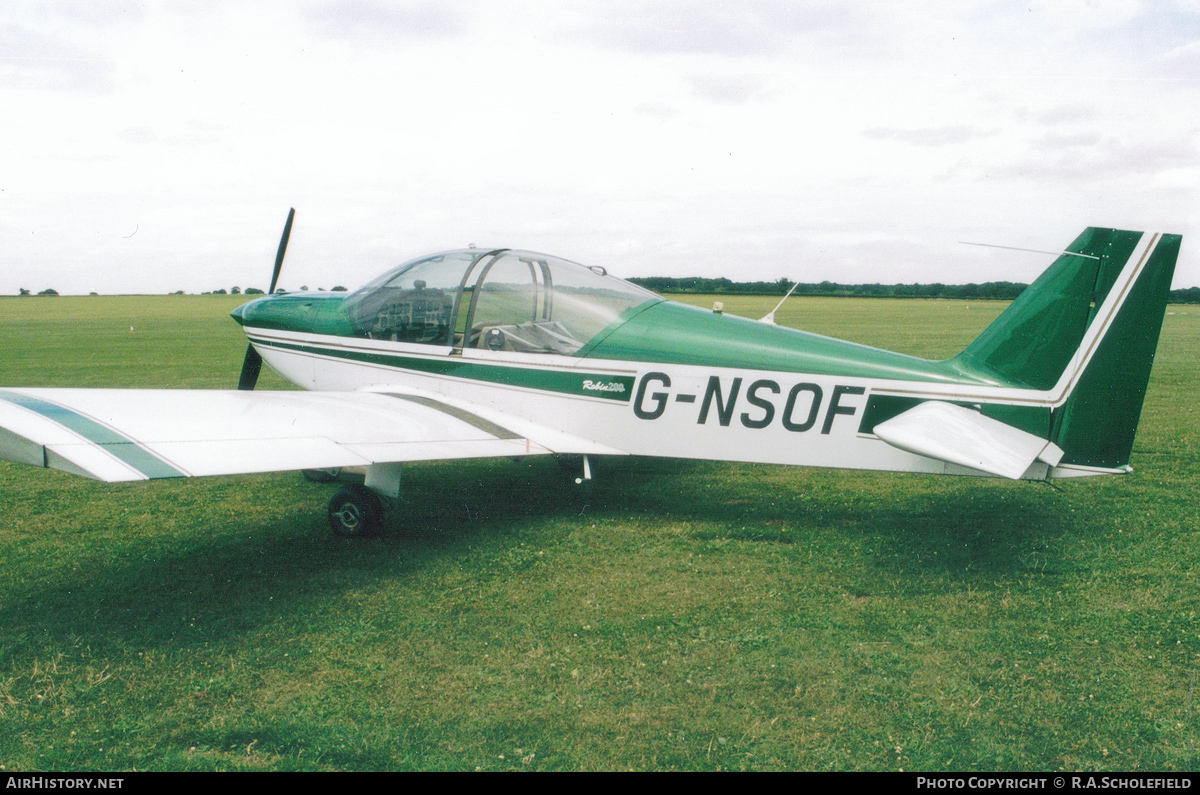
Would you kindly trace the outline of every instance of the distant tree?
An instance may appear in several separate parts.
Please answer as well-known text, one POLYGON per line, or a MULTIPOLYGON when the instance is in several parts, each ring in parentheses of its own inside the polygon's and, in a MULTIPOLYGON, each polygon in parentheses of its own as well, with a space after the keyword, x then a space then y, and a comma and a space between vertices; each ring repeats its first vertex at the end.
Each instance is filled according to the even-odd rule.
POLYGON ((38 295, 55 296, 60 295, 57 291, 51 288, 48 288, 39 292, 38 295))
POLYGON ((325 291, 325 288, 321 287, 318 287, 318 291, 325 291))
POLYGON ((178 290, 171 294, 174 295, 185 295, 185 292, 182 290, 178 290))
POLYGON ((225 289, 221 288, 221 289, 214 290, 212 293, 214 295, 226 295, 227 293, 225 289))
POLYGON ((346 292, 347 288, 343 286, 339 285, 334 287, 330 290, 333 292, 346 292))
POLYGON ((264 291, 258 288, 250 287, 243 292, 247 295, 260 295, 264 294, 264 291))
POLYGON ((237 295, 241 294, 241 289, 237 286, 233 286, 231 289, 229 294, 233 295, 237 295))
MULTIPOLYGON (((826 280, 819 283, 799 283, 794 290, 796 295, 924 298, 1013 300, 1026 288, 1026 284, 1009 282, 988 282, 981 284, 946 285, 941 283, 883 284, 841 284, 826 280)), ((702 293, 758 295, 782 295, 791 287, 788 280, 782 278, 774 282, 736 282, 723 278, 691 277, 632 277, 631 282, 658 292, 679 293, 702 293)), ((1188 290, 1171 291, 1171 301, 1198 300, 1187 298, 1188 290)), ((1195 291, 1200 299, 1200 288, 1188 288, 1195 291)))
POLYGON ((1190 288, 1184 288, 1176 290, 1171 290, 1169 294, 1169 301, 1175 303, 1200 303, 1200 287, 1192 287, 1190 288))
POLYGON ((24 288, 19 288, 19 295, 23 296, 27 296, 31 294, 29 289, 24 288))
POLYGON ((99 294, 95 291, 93 291, 88 294, 91 296, 96 296, 99 294))
POLYGON ((287 291, 283 288, 281 287, 276 289, 274 294, 278 295, 282 295, 287 293, 287 291))
POLYGON ((308 291, 308 289, 309 289, 307 285, 303 285, 300 287, 300 291, 308 291))

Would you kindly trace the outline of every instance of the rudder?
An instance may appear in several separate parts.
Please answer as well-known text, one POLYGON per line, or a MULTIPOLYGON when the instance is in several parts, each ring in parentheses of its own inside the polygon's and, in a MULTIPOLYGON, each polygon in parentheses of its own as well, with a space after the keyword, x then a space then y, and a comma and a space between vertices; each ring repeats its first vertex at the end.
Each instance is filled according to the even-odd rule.
POLYGON ((1159 235, 1147 251, 1148 260, 1127 290, 1109 327, 1095 343, 1095 349, 1065 402, 1053 411, 1052 440, 1064 450, 1063 463, 1100 468, 1119 468, 1128 464, 1157 347, 1181 240, 1180 235, 1159 235))

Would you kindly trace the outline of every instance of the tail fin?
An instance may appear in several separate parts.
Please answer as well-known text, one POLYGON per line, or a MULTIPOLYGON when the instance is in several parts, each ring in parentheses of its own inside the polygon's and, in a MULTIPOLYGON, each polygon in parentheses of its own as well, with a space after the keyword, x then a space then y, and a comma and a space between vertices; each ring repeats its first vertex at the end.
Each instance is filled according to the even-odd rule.
POLYGON ((992 373, 1007 384, 1055 393, 1050 439, 1065 451, 1062 463, 1103 468, 1117 468, 1127 464, 1143 402, 1181 240, 1181 236, 1088 227, 1071 246, 978 337, 955 360, 962 366, 992 373))

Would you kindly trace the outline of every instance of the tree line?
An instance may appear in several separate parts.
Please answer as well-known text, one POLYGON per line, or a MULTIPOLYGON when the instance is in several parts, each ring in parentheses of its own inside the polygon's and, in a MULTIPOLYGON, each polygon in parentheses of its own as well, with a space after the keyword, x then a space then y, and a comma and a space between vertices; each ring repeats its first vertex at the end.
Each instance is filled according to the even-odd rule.
MULTIPOLYGON (((799 283, 792 295, 815 296, 966 299, 1013 300, 1029 285, 1023 283, 1002 281, 962 284, 924 283, 868 284, 846 284, 824 281, 816 283, 799 283)), ((727 278, 685 277, 635 277, 627 280, 659 293, 731 294, 738 295, 785 295, 794 283, 789 280, 736 282, 727 278)), ((1200 287, 1170 290, 1170 303, 1200 303, 1200 287)))
MULTIPOLYGON (((826 297, 869 297, 1013 300, 1029 285, 1004 281, 950 285, 940 283, 884 284, 845 284, 824 281, 817 283, 799 283, 794 291, 794 295, 826 297)), ((632 277, 628 281, 659 293, 727 294, 744 295, 785 295, 793 283, 784 278, 774 281, 735 282, 727 278, 683 277, 632 277)), ((1200 286, 1170 290, 1168 302, 1179 304, 1200 304, 1200 286)), ((201 293, 207 295, 241 294, 241 290, 235 286, 228 293, 223 289, 201 293)), ((262 289, 248 288, 243 292, 248 295, 263 294, 262 289)), ((58 291, 47 289, 36 294, 56 296, 58 291)), ((347 289, 341 285, 331 288, 331 292, 343 292, 347 289)), ((20 296, 31 296, 31 290, 20 288, 20 296)), ((182 290, 172 294, 182 296, 182 290)))

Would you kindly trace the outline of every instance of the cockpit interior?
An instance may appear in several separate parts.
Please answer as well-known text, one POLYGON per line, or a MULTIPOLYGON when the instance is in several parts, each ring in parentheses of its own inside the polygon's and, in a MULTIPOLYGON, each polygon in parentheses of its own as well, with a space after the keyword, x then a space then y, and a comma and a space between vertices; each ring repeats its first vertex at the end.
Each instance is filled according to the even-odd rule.
POLYGON ((440 253, 410 261, 388 272, 348 296, 344 304, 354 334, 372 339, 522 353, 547 353, 568 356, 577 355, 594 337, 637 307, 660 299, 650 291, 608 275, 605 270, 527 251, 466 249, 440 253))

